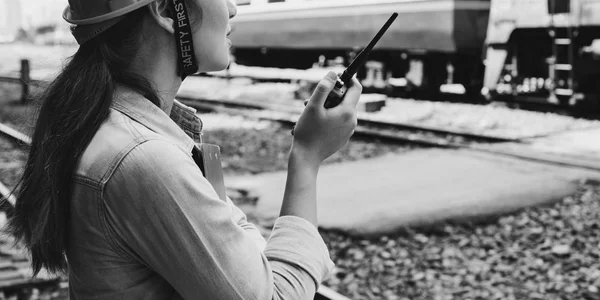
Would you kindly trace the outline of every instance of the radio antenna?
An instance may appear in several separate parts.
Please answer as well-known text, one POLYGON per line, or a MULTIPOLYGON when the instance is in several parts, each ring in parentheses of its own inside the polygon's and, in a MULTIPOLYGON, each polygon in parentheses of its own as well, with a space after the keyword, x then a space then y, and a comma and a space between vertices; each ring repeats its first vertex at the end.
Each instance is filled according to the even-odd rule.
POLYGON ((360 52, 343 73, 340 78, 345 84, 349 83, 351 79, 362 65, 365 63, 368 56, 372 49, 394 21, 398 15, 395 11, 392 15, 367 46, 360 52))

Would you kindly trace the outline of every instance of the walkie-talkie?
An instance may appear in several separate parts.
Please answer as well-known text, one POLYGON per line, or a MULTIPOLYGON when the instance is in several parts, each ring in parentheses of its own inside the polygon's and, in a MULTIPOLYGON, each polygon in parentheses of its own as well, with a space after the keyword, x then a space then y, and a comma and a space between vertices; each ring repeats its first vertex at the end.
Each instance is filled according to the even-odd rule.
POLYGON ((324 108, 331 108, 337 106, 343 99, 350 83, 352 78, 358 70, 366 61, 370 52, 379 40, 398 16, 398 13, 393 13, 392 15, 372 40, 356 57, 337 79, 335 86, 324 103, 324 108))
MULTIPOLYGON (((398 13, 394 12, 392 15, 366 47, 361 51, 337 79, 335 86, 328 96, 324 104, 324 108, 331 108, 336 106, 342 102, 352 78, 358 70, 366 61, 370 52, 379 40, 398 16, 398 13)), ((294 128, 292 128, 291 133, 293 136, 294 132, 294 128)))

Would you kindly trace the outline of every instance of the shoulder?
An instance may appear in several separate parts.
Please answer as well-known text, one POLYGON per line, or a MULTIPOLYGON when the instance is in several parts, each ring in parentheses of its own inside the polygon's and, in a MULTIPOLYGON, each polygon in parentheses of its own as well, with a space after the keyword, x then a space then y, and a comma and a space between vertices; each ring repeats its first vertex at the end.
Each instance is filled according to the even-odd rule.
POLYGON ((186 153, 180 148, 166 140, 158 139, 148 139, 138 142, 130 149, 124 153, 118 163, 107 178, 105 189, 119 190, 123 188, 133 190, 137 189, 150 190, 157 188, 163 187, 167 188, 178 185, 186 178, 196 178, 202 180, 204 179, 199 168, 195 163, 190 154, 186 153))
POLYGON ((130 154, 134 149, 138 149, 133 157, 143 161, 145 156, 151 156, 156 155, 160 152, 167 156, 180 155, 185 157, 186 155, 180 148, 173 145, 165 139, 135 122, 125 115, 116 110, 111 109, 108 117, 99 128, 84 152, 80 160, 75 174, 76 180, 84 178, 86 182, 90 182, 94 183, 99 187, 103 186, 110 178, 115 171, 130 154))
POLYGON ((119 162, 114 171, 122 173, 159 171, 163 174, 179 173, 181 171, 188 168, 200 171, 192 158, 191 153, 187 153, 179 147, 175 145, 167 140, 158 138, 147 137, 133 144, 131 148, 124 152, 119 162))
POLYGON ((207 208, 216 203, 223 203, 195 163, 192 157, 175 145, 167 141, 156 139, 150 139, 136 145, 126 154, 112 173, 103 187, 102 196, 103 202, 110 211, 119 212, 113 215, 113 219, 136 220, 143 222, 148 219, 162 216, 183 217, 201 203, 207 208))

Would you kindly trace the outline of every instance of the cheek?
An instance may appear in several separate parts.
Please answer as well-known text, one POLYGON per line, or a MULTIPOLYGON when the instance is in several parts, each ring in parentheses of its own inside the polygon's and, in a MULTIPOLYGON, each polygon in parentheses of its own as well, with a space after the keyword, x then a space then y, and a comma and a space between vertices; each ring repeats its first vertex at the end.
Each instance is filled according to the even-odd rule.
POLYGON ((225 69, 229 62, 229 51, 226 40, 224 35, 220 36, 210 31, 199 31, 194 37, 194 48, 199 67, 199 72, 219 71, 225 69))
POLYGON ((229 49, 226 38, 228 17, 220 18, 216 17, 223 13, 214 11, 211 15, 212 10, 208 10, 203 11, 203 20, 197 29, 194 34, 194 45, 199 67, 201 72, 216 71, 226 68, 229 62, 229 49))

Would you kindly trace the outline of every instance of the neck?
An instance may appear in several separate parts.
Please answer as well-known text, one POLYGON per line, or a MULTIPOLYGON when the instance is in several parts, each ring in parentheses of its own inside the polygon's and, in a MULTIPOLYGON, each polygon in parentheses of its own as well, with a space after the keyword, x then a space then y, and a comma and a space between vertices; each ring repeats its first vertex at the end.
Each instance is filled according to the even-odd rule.
MULTIPOLYGON (((161 102, 160 107, 168 116, 170 114, 174 99, 182 83, 182 81, 177 72, 177 55, 175 45, 170 38, 164 44, 157 47, 142 46, 136 60, 132 65, 133 70, 144 77, 151 82, 161 102)), ((145 43, 145 45, 152 45, 153 43, 145 43)), ((155 46, 157 41, 154 41, 155 46)))
POLYGON ((142 68, 138 68, 137 72, 151 82, 160 100, 160 107, 168 116, 170 114, 174 99, 180 87, 182 82, 181 78, 176 75, 176 70, 169 68, 161 68, 160 65, 155 63, 155 65, 149 64, 142 68))

